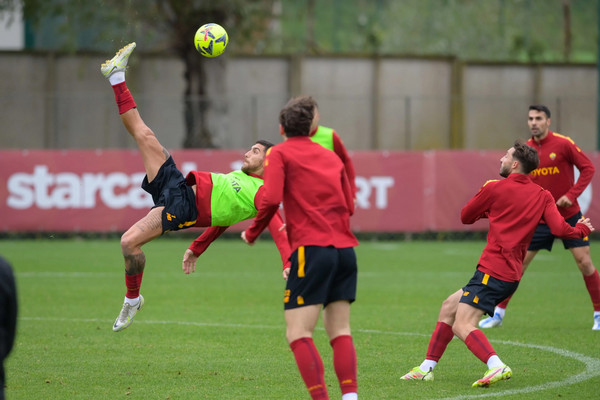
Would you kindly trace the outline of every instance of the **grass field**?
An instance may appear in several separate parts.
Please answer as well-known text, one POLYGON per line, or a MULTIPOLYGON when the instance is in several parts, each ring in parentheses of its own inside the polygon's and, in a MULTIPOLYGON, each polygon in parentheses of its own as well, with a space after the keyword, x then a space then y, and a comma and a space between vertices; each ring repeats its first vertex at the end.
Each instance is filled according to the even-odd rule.
MULTIPOLYGON (((182 273, 180 261, 189 239, 166 237, 146 245, 147 263, 142 290, 147 303, 129 328, 116 334, 110 329, 121 307, 125 290, 119 243, 117 239, 91 240, 76 239, 0 240, 0 251, 15 267, 20 303, 16 346, 7 361, 7 399, 309 399, 285 339, 282 306, 284 284, 275 247, 270 240, 261 240, 252 248, 237 240, 220 239, 199 260, 197 273, 189 276, 182 273)), ((435 370, 435 382, 404 382, 398 378, 423 360, 442 300, 469 280, 484 245, 483 241, 444 242, 429 241, 395 242, 363 241, 357 249, 359 265, 358 298, 352 309, 352 324, 358 359, 359 398, 364 399, 468 399, 485 397, 509 399, 599 399, 600 382, 600 332, 592 332, 592 306, 582 279, 570 255, 558 241, 553 252, 540 253, 531 266, 511 304, 503 327, 485 332, 502 359, 513 368, 514 378, 485 389, 471 388, 471 383, 482 376, 487 368, 455 338, 435 370)), ((321 323, 314 339, 323 357, 331 399, 341 398, 331 361, 331 350, 321 323)), ((592 242, 593 258, 600 264, 600 247, 592 242)))

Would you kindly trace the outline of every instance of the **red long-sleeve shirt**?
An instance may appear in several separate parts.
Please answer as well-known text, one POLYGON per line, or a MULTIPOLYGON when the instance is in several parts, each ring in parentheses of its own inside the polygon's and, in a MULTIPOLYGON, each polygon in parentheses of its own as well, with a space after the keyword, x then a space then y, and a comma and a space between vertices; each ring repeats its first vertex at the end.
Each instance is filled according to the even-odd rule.
POLYGON ((330 246, 341 248, 357 246, 358 242, 350 230, 349 217, 354 213, 354 203, 352 190, 342 162, 335 153, 312 141, 307 137, 291 137, 284 142, 270 148, 265 159, 264 187, 265 193, 254 222, 246 231, 246 238, 251 244, 265 227, 271 217, 277 210, 282 200, 286 219, 286 225, 291 251, 295 250, 300 246, 330 246))
POLYGON ((583 224, 578 224, 573 228, 566 222, 558 210, 551 193, 533 182, 528 175, 512 173, 505 179, 497 181, 488 181, 480 190, 464 207, 461 212, 461 219, 464 224, 471 224, 482 218, 489 218, 489 230, 487 238, 487 244, 479 260, 479 269, 483 272, 498 279, 505 281, 520 281, 522 274, 522 263, 533 235, 537 226, 542 218, 555 236, 567 238, 581 238, 587 236, 590 232, 589 228, 583 224))
POLYGON ((532 138, 528 140, 527 144, 537 149, 540 162, 539 167, 531 173, 532 180, 550 192, 556 201, 565 194, 573 204, 569 207, 558 207, 561 214, 566 220, 579 212, 580 208, 577 199, 590 183, 595 171, 594 165, 575 143, 568 137, 549 131, 547 136, 538 143, 532 138), (579 170, 580 175, 576 183, 574 179, 574 165, 579 170))

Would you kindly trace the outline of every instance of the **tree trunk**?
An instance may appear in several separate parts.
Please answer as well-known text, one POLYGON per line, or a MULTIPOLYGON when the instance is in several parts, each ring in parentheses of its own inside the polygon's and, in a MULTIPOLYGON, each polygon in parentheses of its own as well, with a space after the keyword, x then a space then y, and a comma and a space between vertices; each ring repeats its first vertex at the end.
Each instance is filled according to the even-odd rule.
POLYGON ((190 51, 186 52, 184 77, 186 82, 183 100, 184 104, 184 116, 186 132, 183 147, 186 148, 212 148, 214 147, 211 133, 208 128, 207 123, 207 112, 209 104, 207 103, 205 87, 206 85, 206 76, 202 58, 192 46, 190 51))

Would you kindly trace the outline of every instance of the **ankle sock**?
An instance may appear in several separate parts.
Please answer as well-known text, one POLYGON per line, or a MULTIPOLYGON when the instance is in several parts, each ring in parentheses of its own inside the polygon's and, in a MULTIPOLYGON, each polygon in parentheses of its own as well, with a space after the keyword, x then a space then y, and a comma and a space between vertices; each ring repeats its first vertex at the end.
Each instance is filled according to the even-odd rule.
POLYGON ((112 73, 108 79, 109 79, 109 81, 113 86, 123 82, 125 82, 125 71, 117 71, 112 73))
POLYGON ((505 365, 497 355, 494 355, 490 357, 487 362, 488 369, 496 368, 497 367, 501 367, 505 365))
POLYGON ((132 306, 136 306, 139 302, 140 301, 139 296, 138 297, 133 299, 131 298, 125 297, 125 302, 132 306))
POLYGON ((419 367, 423 372, 428 372, 429 370, 433 370, 436 366, 437 365, 437 361, 429 360, 430 359, 425 359, 421 364, 419 367))

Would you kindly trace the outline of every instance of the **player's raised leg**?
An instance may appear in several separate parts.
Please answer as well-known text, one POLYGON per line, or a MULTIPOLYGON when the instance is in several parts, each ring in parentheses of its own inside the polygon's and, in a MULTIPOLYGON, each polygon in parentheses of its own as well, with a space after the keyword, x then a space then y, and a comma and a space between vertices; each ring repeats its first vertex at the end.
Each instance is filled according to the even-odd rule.
POLYGON ((101 71, 111 84, 115 94, 115 98, 123 124, 127 130, 134 139, 142 156, 145 169, 149 183, 153 180, 162 164, 169 158, 168 152, 159 142, 153 131, 145 124, 140 115, 133 97, 126 84, 125 75, 129 58, 136 46, 135 41, 120 49, 113 58, 102 64, 101 71))
MULTIPOLYGON (((160 168, 169 157, 168 153, 160 144, 152 131, 143 121, 125 81, 125 72, 129 58, 135 48, 136 43, 131 43, 118 51, 114 57, 102 64, 101 71, 111 84, 115 94, 115 98, 123 124, 136 142, 141 154, 149 183, 155 178, 160 168)), ((113 331, 119 331, 125 329, 131 324, 136 313, 141 310, 144 304, 144 299, 140 294, 140 288, 145 267, 145 255, 140 247, 162 234, 162 211, 165 207, 155 207, 146 216, 132 226, 121 238, 121 247, 125 265, 125 281, 127 290, 122 309, 113 326, 113 331)))

